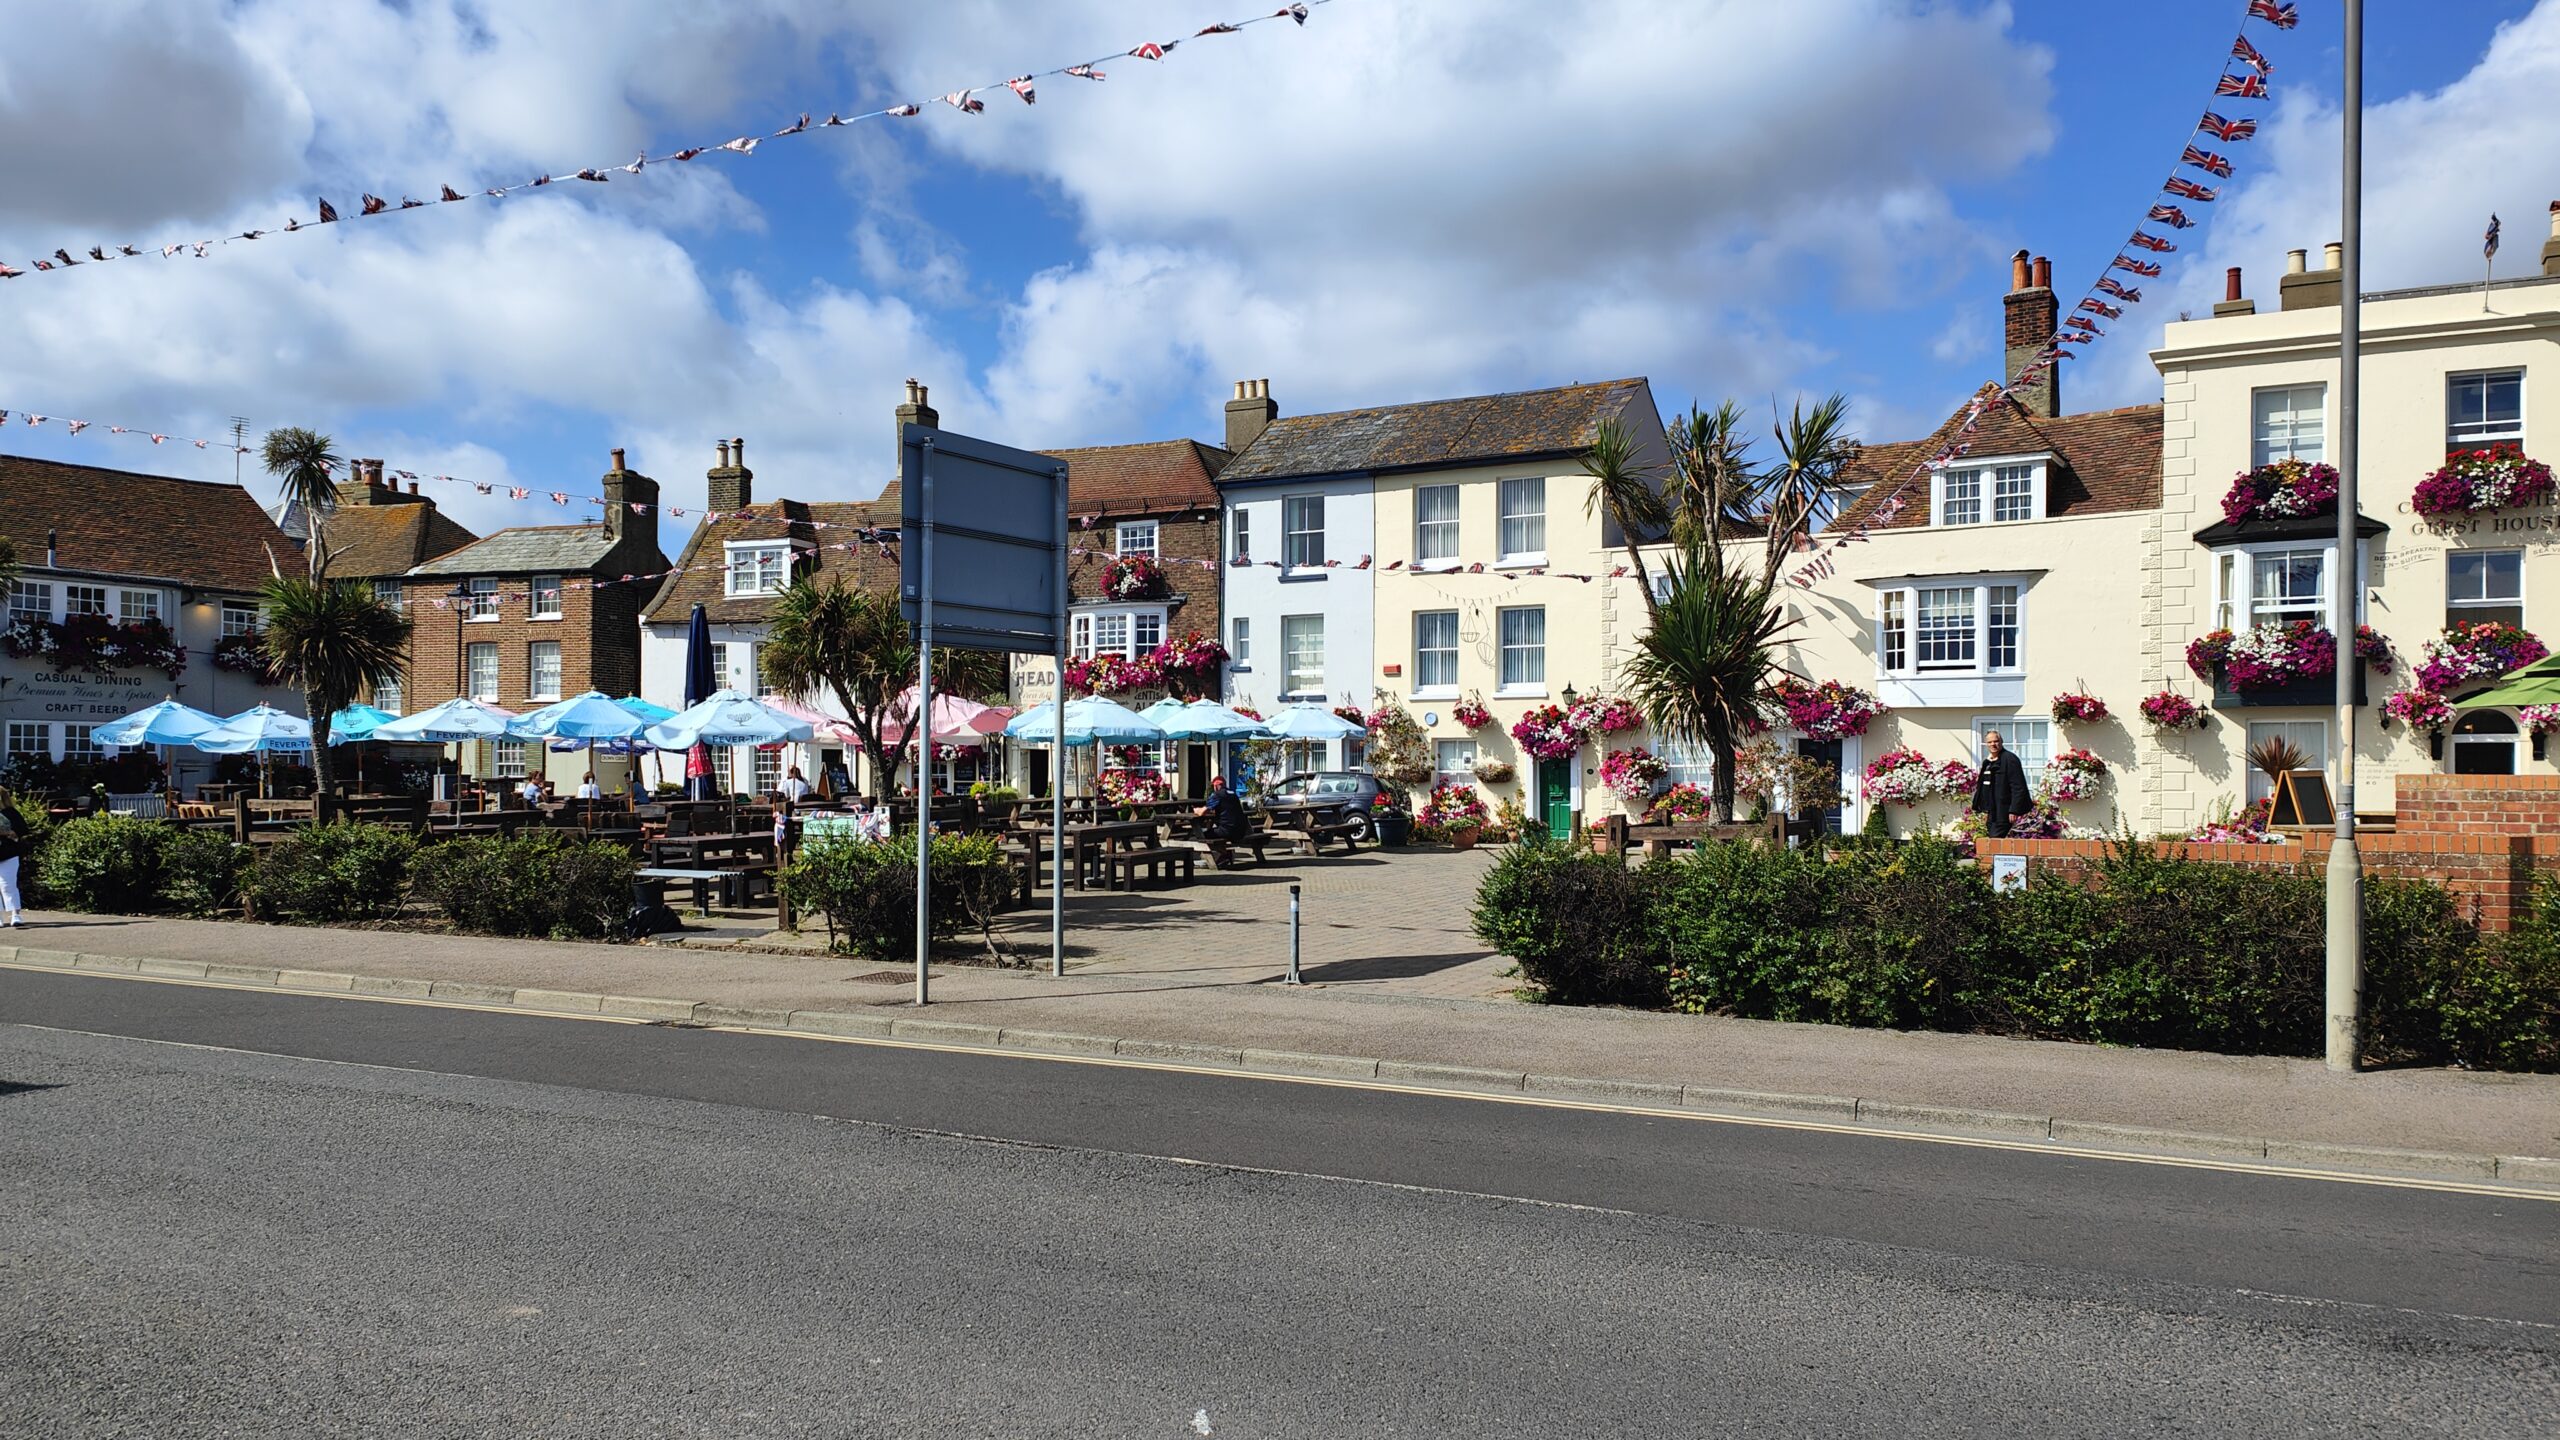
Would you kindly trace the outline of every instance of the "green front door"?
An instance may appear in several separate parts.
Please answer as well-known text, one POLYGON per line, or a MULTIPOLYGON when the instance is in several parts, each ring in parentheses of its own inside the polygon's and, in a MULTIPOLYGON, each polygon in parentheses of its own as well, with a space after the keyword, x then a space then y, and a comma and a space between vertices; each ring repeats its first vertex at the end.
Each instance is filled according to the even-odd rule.
POLYGON ((1541 818, 1550 837, 1568 840, 1572 834, 1572 815, 1570 781, 1570 761, 1561 759, 1540 760, 1538 770, 1541 818))

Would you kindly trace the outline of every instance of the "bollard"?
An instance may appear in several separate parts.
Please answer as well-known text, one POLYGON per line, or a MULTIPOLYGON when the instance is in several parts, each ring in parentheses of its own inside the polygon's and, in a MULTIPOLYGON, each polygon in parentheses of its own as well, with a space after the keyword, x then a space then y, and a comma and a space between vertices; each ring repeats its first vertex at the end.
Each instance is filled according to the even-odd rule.
POLYGON ((1289 888, 1289 944, 1286 983, 1293 986, 1303 984, 1300 968, 1300 915, 1301 886, 1293 883, 1289 888))

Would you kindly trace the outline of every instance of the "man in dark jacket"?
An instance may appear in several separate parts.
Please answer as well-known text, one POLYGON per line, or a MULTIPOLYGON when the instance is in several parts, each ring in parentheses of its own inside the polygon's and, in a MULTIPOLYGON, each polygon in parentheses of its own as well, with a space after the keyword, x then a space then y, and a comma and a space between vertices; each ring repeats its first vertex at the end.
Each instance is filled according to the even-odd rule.
POLYGON ((1202 822, 1199 832, 1208 843, 1213 862, 1222 869, 1231 861, 1233 844, 1247 834, 1247 821, 1240 801, 1230 788, 1225 776, 1213 776, 1207 801, 1194 811, 1202 822))
POLYGON ((2034 801, 2020 760, 2006 749, 2002 735, 1996 729, 1985 734, 1983 759, 1971 809, 1985 817, 1988 836, 2006 839, 2015 817, 2033 810, 2034 801))

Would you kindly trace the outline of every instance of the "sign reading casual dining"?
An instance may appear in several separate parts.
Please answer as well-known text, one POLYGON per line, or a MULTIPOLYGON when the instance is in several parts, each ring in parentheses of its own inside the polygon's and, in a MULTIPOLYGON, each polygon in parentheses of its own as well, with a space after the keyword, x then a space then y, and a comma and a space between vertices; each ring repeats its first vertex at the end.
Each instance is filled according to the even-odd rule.
POLYGON ((39 662, 13 662, 0 666, 0 709, 11 719, 23 721, 58 721, 87 725, 107 722, 150 704, 156 687, 164 684, 156 674, 129 674, 106 670, 66 670, 48 667, 39 662))

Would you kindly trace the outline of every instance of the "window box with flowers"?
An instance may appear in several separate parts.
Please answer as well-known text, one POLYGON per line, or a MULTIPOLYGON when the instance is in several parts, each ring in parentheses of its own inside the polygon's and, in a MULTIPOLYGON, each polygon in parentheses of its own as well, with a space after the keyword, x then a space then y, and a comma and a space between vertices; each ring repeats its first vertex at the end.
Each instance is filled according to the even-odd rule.
MULTIPOLYGON (((2220 628, 2189 643, 2186 654, 2189 668, 2198 678, 2214 685, 2216 708, 2251 706, 2323 706, 2334 700, 2335 638, 2329 628, 2308 620, 2262 623, 2242 633, 2220 628)), ((2388 643, 2368 626, 2358 626, 2353 649, 2365 667, 2389 676, 2394 666, 2388 643)), ((2355 703, 2364 703, 2364 676, 2358 673, 2355 703)))
POLYGON ((1478 730, 1491 727, 1494 723, 1494 717, 1484 703, 1478 698, 1472 696, 1457 703, 1452 713, 1456 723, 1470 730, 1478 730))
POLYGON ((1652 821, 1674 823, 1704 823, 1713 815, 1713 798, 1705 788, 1690 782, 1681 782, 1674 785, 1655 798, 1648 813, 1652 821))
POLYGON ((2338 472, 2330 466, 2287 457, 2239 474, 2221 502, 2225 520, 2235 524, 2251 520, 2292 519, 2335 513, 2340 494, 2338 472))
POLYGON ((2488 621, 2448 627, 2439 638, 2427 642, 2415 678, 2420 689, 2442 693, 2471 682, 2494 679, 2548 655, 2548 648, 2531 633, 2501 622, 2488 621))
POLYGON ((2103 699, 2078 692, 2066 692, 2055 697, 2051 704, 2050 715, 2054 723, 2065 726, 2098 724, 2110 718, 2110 711, 2103 699))
POLYGON ((1601 768, 1601 778, 1604 784, 1621 798, 1631 810, 1639 810, 1650 797, 1657 785, 1668 778, 1670 771, 1669 763, 1641 746, 1609 750, 1601 768))
POLYGON ((2058 804, 2093 799, 2102 791, 2109 770, 2104 761, 2086 749, 2074 748, 2054 757, 2045 765, 2037 787, 2045 801, 2058 804))
POLYGON ((1177 640, 1169 640, 1155 648, 1146 658, 1161 684, 1168 692, 1182 699, 1215 698, 1223 692, 1229 653, 1223 645, 1195 629, 1177 640))
POLYGON ((2171 732, 2187 729, 2203 729, 2209 722, 2209 712, 2192 700, 2171 690, 2163 689, 2144 699, 2139 706, 2141 715, 2156 731, 2171 732))
POLYGON ((75 614, 57 623, 26 615, 16 619, 0 637, 0 648, 15 658, 40 658, 62 669, 75 671, 157 668, 174 680, 187 666, 186 652, 164 621, 153 619, 120 622, 103 615, 75 614))
POLYGON ((1148 600, 1167 598, 1171 592, 1169 580, 1162 566, 1153 557, 1143 554, 1116 555, 1105 567, 1102 579, 1103 595, 1116 600, 1148 600))
POLYGON ((1576 721, 1575 714, 1550 703, 1535 707, 1511 727, 1510 733, 1525 754, 1540 760, 1567 759, 1577 753, 1589 737, 1588 731, 1576 721))
POLYGON ((1973 768, 1958 760, 1933 765, 1919 751, 1896 746, 1865 765, 1861 793, 1869 802, 1891 805, 1915 806, 1940 797, 1971 792, 1975 778, 1973 768))
POLYGON ((1064 674, 1071 693, 1109 696, 1133 692, 1160 684, 1163 677, 1151 657, 1131 659, 1105 654, 1069 662, 1064 674))
POLYGON ((2555 483, 2549 466, 2526 456, 2518 445, 2510 443, 2452 452, 2444 465, 2419 482, 2412 495, 2412 509, 2423 516, 2444 517, 2534 504, 2552 495, 2555 483))
POLYGON ((1810 684, 1786 676, 1771 686, 1768 695, 1784 709, 1790 727, 1808 738, 1827 741, 1863 735, 1874 720, 1887 713, 1887 708, 1872 692, 1834 680, 1810 684))

